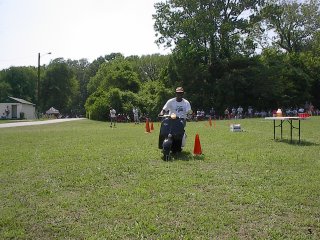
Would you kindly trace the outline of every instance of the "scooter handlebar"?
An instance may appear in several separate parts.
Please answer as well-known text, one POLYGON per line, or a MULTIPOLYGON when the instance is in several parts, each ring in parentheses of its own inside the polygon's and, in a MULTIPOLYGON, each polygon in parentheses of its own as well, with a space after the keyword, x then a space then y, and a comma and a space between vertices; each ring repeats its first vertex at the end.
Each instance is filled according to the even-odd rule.
POLYGON ((168 114, 164 114, 162 115, 160 114, 157 116, 163 118, 170 117, 170 115, 168 114))

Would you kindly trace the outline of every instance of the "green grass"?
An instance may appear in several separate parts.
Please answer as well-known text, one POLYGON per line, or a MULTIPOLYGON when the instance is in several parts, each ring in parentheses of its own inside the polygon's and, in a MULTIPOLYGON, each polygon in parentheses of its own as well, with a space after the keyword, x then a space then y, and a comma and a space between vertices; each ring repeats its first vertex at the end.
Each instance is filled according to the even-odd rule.
MULTIPOLYGON (((289 143, 288 124, 284 126, 284 140, 273 140, 273 122, 260 119, 229 121, 216 121, 216 128, 208 126, 208 122, 188 123, 186 130, 188 135, 187 144, 183 152, 169 162, 161 161, 161 152, 157 147, 159 123, 154 123, 155 131, 149 134, 145 133, 144 125, 120 124, 114 129, 109 127, 109 123, 86 120, 46 125, 0 129, 0 239, 320 239, 320 117, 313 117, 309 120, 302 121, 301 144, 296 141, 289 143), (192 155, 196 132, 199 136, 204 155, 196 157, 192 155), (229 123, 240 123, 244 131, 234 133, 229 131, 229 123)), ((295 131, 294 139, 298 138, 295 131)))

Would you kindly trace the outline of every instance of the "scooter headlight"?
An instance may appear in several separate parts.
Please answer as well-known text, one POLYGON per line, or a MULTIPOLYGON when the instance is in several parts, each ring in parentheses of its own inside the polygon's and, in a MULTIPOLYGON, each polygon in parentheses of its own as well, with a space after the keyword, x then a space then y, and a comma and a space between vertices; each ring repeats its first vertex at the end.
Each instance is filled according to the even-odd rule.
POLYGON ((177 117, 175 113, 171 113, 170 117, 172 118, 170 119, 176 119, 176 117, 177 117))

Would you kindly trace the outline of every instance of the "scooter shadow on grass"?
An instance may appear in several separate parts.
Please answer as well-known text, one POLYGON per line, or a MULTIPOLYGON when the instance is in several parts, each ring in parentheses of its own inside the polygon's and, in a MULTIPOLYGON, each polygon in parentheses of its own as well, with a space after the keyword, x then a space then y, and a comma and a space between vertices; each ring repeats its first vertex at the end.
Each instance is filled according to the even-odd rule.
MULTIPOLYGON (((181 151, 183 152, 171 153, 170 155, 170 159, 166 162, 179 161, 185 161, 198 160, 202 160, 204 159, 204 155, 194 156, 191 152, 187 152, 181 151)), ((166 161, 163 156, 162 155, 162 160, 166 161)))

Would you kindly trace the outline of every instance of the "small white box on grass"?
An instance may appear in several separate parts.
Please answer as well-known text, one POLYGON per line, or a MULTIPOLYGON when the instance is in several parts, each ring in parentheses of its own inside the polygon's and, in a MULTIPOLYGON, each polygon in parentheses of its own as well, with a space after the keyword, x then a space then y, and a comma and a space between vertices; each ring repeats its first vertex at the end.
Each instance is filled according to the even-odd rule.
POLYGON ((230 124, 230 131, 233 132, 241 132, 242 130, 241 129, 241 125, 239 124, 230 124))

